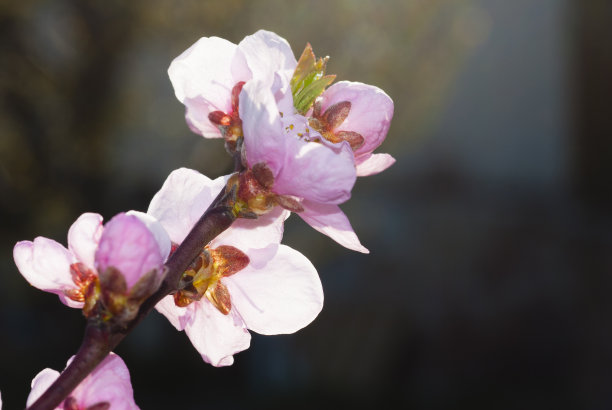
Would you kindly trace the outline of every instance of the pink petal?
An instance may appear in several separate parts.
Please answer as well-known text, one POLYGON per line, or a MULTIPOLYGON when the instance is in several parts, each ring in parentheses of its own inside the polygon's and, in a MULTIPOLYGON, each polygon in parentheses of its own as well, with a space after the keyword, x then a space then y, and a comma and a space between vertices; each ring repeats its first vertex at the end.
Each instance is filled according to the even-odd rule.
POLYGON ((365 143, 355 151, 355 159, 370 153, 380 145, 386 137, 394 111, 393 101, 384 91, 377 87, 357 82, 340 81, 329 87, 322 96, 322 113, 331 105, 343 101, 351 101, 351 107, 348 117, 335 131, 352 131, 361 134, 365 139, 365 143))
POLYGON ((264 248, 271 244, 279 244, 282 238, 284 222, 291 213, 277 206, 270 212, 261 216, 256 219, 244 219, 240 218, 235 221, 230 228, 225 231, 215 238, 209 245, 213 248, 223 245, 230 245, 242 250, 260 248, 264 248))
POLYGON ((142 212, 130 210, 125 215, 132 215, 137 217, 147 228, 152 234, 159 248, 162 260, 162 261, 166 261, 170 253, 172 247, 170 238, 160 222, 158 221, 152 216, 142 212))
POLYGON ((180 331, 184 330, 187 321, 182 319, 186 316, 184 315, 189 315, 187 308, 181 307, 176 306, 173 295, 168 295, 155 305, 155 309, 160 313, 166 317, 169 321, 176 329, 180 331))
POLYGON ((238 48, 244 55, 247 63, 253 75, 253 79, 257 81, 262 81, 272 85, 272 93, 274 94, 280 90, 287 91, 290 79, 297 64, 291 48, 287 41, 283 38, 272 32, 260 30, 254 34, 246 37, 239 43, 238 48))
POLYGON ((124 275, 129 289, 145 274, 154 269, 161 275, 164 261, 160 247, 154 235, 138 217, 121 213, 111 219, 105 226, 95 257, 96 264, 98 272, 102 272, 111 266, 119 270, 124 275))
POLYGON ((94 405, 100 402, 109 402, 112 410, 137 410, 139 408, 134 401, 133 390, 131 385, 129 372, 127 367, 121 358, 117 355, 111 352, 77 388, 72 393, 79 405, 83 408, 94 405))
POLYGON ((185 327, 185 331, 194 346, 205 361, 217 367, 233 365, 233 354, 247 349, 250 344, 250 335, 240 317, 234 309, 227 315, 223 315, 205 298, 198 302, 195 302, 188 306, 191 316, 185 327))
POLYGON ((103 229, 102 223, 103 219, 101 215, 94 213, 84 213, 73 223, 68 232, 68 249, 74 254, 77 259, 91 269, 94 269, 94 257, 103 229))
MULTIPOLYGON (((84 409, 102 402, 108 402, 113 410, 138 410, 139 408, 134 401, 129 372, 123 360, 117 355, 111 352, 69 395, 75 399, 80 408, 84 409)), ((34 403, 61 374, 53 369, 43 369, 32 381, 32 389, 27 400, 28 407, 34 403)), ((68 360, 68 364, 72 361, 74 357, 68 360)))
POLYGON ((39 289, 59 295, 61 302, 70 307, 81 308, 83 303, 74 301, 65 297, 64 290, 73 289, 77 288, 72 279, 69 266, 77 260, 74 257, 68 250, 58 243, 52 240, 42 237, 37 237, 34 242, 26 241, 18 242, 15 246, 13 252, 14 259, 19 271, 30 284, 39 289))
POLYGON ((220 177, 212 180, 196 171, 185 168, 174 170, 167 178, 162 187, 154 196, 149 206, 147 213, 157 219, 162 225, 174 243, 181 243, 192 227, 225 185, 229 176, 220 177))
POLYGON ((361 177, 373 175, 381 172, 393 165, 396 161, 391 155, 385 153, 381 154, 372 154, 368 156, 366 155, 361 156, 356 162, 356 166, 357 176, 361 177))
POLYGON ((324 144, 313 142, 308 142, 287 136, 286 162, 282 172, 276 179, 273 191, 279 194, 296 196, 317 202, 338 204, 344 202, 350 198, 350 193, 356 179, 356 172, 352 150, 346 142, 332 147, 324 144))
POLYGON ((304 201, 302 204, 305 210, 298 215, 312 227, 318 231, 328 236, 343 246, 349 249, 364 253, 369 253, 368 249, 362 246, 347 217, 337 205, 323 204, 308 201, 304 201))
POLYGON ((248 251, 251 262, 246 268, 234 275, 223 279, 231 294, 233 309, 237 310, 249 329, 259 333, 268 335, 293 333, 311 323, 323 307, 323 291, 317 271, 307 258, 296 250, 284 245, 271 245, 268 249, 248 251))
POLYGON ((237 82, 248 80, 251 76, 250 72, 242 55, 236 52, 238 47, 229 41, 215 37, 203 37, 174 60, 168 69, 168 73, 177 97, 186 107, 186 118, 192 129, 208 138, 214 138, 221 137, 219 130, 208 121, 208 114, 213 111, 220 110, 227 113, 231 110, 231 90, 237 82))
POLYGON ((263 82, 250 81, 241 90, 239 110, 243 124, 244 142, 248 164, 252 168, 256 163, 265 162, 270 168, 276 177, 283 168, 285 164, 287 153, 286 147, 289 140, 283 131, 278 109, 274 96, 270 90, 270 86, 263 82))
POLYGON ((30 407, 48 388, 59 376, 61 374, 57 371, 49 368, 46 368, 37 374, 30 384, 32 389, 27 398, 26 407, 30 407))

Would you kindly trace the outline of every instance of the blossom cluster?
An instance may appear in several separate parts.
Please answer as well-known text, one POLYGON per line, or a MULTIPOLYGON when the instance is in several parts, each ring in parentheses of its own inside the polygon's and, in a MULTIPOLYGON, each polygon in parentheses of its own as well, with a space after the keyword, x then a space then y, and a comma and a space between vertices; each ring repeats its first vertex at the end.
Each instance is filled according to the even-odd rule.
MULTIPOLYGON (((235 173, 212 180, 194 170, 183 168, 173 171, 152 200, 146 213, 132 211, 117 215, 104 225, 101 215, 91 213, 81 214, 68 231, 68 247, 43 237, 17 243, 13 253, 18 269, 30 284, 42 290, 55 293, 66 306, 82 309, 85 316, 120 328, 135 317, 142 302, 159 288, 166 272, 165 262, 186 238, 196 223, 221 194, 236 221, 202 248, 198 256, 182 274, 172 293, 160 300, 155 307, 176 329, 184 331, 204 360, 214 366, 232 365, 234 354, 249 348, 251 331, 266 335, 293 333, 312 322, 323 307, 323 291, 316 269, 302 253, 281 243, 284 222, 293 211, 315 229, 351 250, 367 253, 339 205, 349 199, 356 178, 376 174, 394 164, 391 155, 373 152, 385 139, 393 113, 393 101, 378 87, 356 82, 342 81, 332 84, 336 76, 326 74, 327 58, 316 58, 309 44, 297 60, 286 40, 271 32, 259 31, 236 44, 217 37, 202 38, 170 63, 169 74, 176 96, 186 106, 186 119, 190 129, 206 138, 222 139, 237 168, 235 173)), ((64 409, 82 409, 106 402, 114 409, 136 409, 126 367, 119 357, 112 353, 84 380, 62 404, 64 409)), ((33 380, 28 406, 58 377, 58 373, 47 368, 33 380)))

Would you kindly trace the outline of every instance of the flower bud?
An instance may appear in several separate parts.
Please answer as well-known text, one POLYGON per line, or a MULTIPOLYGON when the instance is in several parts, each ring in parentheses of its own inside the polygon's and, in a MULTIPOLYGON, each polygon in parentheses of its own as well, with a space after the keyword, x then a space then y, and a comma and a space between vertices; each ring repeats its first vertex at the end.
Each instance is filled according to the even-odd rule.
POLYGON ((101 274, 111 267, 117 270, 123 275, 128 290, 132 288, 141 278, 151 271, 156 271, 158 277, 162 274, 164 262, 168 255, 171 244, 168 236, 159 223, 149 216, 142 213, 131 212, 116 215, 105 225, 95 257, 95 261, 98 272, 101 274))

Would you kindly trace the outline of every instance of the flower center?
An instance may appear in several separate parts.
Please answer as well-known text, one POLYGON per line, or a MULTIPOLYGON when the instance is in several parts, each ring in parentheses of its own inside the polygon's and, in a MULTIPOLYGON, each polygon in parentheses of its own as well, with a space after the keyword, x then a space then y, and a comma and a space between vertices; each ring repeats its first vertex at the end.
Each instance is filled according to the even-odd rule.
POLYGON ((284 130, 286 134, 308 142, 314 142, 319 140, 320 138, 317 134, 311 135, 311 129, 308 122, 307 118, 302 115, 298 114, 287 114, 280 111, 281 121, 284 130))
POLYGON ((226 149, 231 153, 236 152, 238 140, 243 137, 242 126, 242 122, 239 116, 239 95, 245 83, 246 82, 242 81, 237 83, 232 89, 231 94, 231 113, 225 113, 222 111, 214 111, 208 114, 209 120, 218 127, 221 132, 226 144, 226 149))
POLYGON ((63 293, 72 300, 79 302, 84 302, 91 284, 97 280, 97 276, 96 272, 90 269, 82 263, 78 262, 70 265, 70 271, 73 282, 77 288, 65 289, 63 293))
POLYGON ((199 301, 204 295, 222 314, 227 315, 231 310, 231 300, 228 288, 222 283, 221 278, 233 275, 248 265, 249 261, 248 256, 238 249, 227 245, 223 245, 212 249, 207 245, 180 278, 179 291, 174 295, 175 305, 182 307, 188 306, 194 301, 199 301))

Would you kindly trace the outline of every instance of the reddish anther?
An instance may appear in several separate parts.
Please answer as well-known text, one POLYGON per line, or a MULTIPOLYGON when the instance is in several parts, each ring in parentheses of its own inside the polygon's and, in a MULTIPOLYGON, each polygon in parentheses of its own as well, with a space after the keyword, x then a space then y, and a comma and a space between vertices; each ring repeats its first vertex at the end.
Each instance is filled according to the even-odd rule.
POLYGON ((231 123, 231 117, 225 114, 224 112, 220 111, 214 111, 210 113, 209 113, 208 117, 210 121, 214 124, 218 126, 229 126, 231 123))

